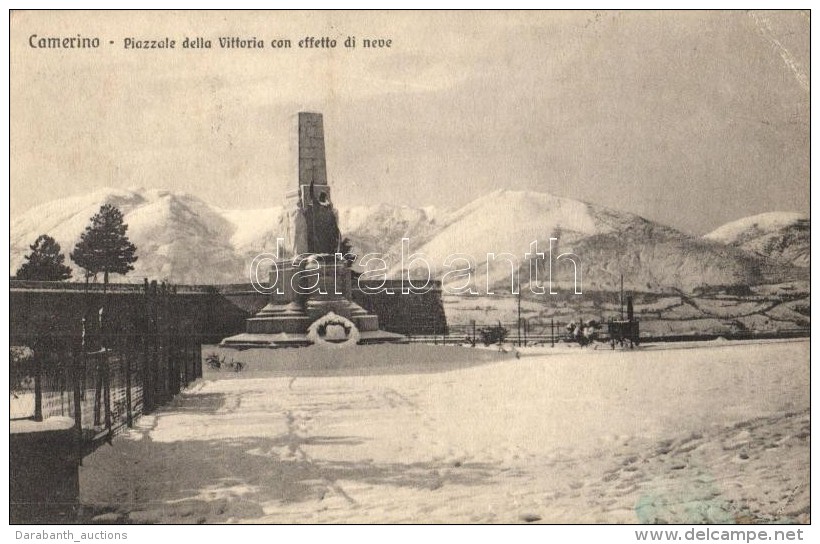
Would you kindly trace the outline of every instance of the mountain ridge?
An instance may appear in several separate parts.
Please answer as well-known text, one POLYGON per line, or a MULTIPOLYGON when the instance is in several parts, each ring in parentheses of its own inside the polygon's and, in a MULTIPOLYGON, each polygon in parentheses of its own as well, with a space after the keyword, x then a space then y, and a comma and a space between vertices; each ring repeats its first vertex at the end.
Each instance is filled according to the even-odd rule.
MULTIPOLYGON (((472 257, 475 285, 496 285, 510 275, 509 264, 490 262, 487 253, 508 253, 516 257, 517 272, 525 285, 530 265, 523 257, 536 239, 547 266, 550 238, 554 238, 553 254, 574 252, 581 264, 581 285, 586 289, 614 289, 623 273, 627 288, 654 291, 680 289, 688 291, 706 285, 765 282, 778 275, 791 273, 792 262, 778 262, 778 255, 789 256, 787 251, 767 256, 715 238, 693 236, 630 213, 543 193, 498 189, 454 210, 432 206, 422 208, 385 204, 340 208, 339 221, 343 236, 351 238, 356 254, 379 253, 389 259, 390 277, 401 277, 401 239, 408 238, 411 252, 424 254, 441 276, 446 257, 458 253, 472 257)), ((117 281, 141 281, 142 276, 179 283, 219 284, 246 281, 248 263, 256 254, 275 251, 278 228, 286 212, 285 204, 251 210, 222 209, 184 192, 150 189, 101 189, 93 193, 47 202, 13 218, 10 227, 10 271, 13 275, 39 233, 54 236, 67 256, 92 217, 103 203, 114 204, 123 211, 131 240, 138 246, 138 258, 133 272, 117 281)), ((553 270, 555 283, 563 288, 574 282, 569 265, 561 263, 553 270)), ((75 280, 80 277, 75 266, 75 280)))
POLYGON ((810 220, 808 215, 794 212, 768 212, 742 218, 725 224, 704 236, 704 238, 742 249, 748 252, 770 260, 784 261, 803 268, 810 266, 810 220))

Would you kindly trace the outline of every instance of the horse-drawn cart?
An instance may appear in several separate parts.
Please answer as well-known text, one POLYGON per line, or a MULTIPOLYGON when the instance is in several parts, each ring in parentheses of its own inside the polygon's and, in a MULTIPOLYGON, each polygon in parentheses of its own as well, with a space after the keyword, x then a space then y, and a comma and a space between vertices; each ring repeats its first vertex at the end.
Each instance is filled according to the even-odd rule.
POLYGON ((610 344, 613 350, 616 344, 623 346, 627 345, 631 348, 640 344, 639 335, 639 322, 633 319, 628 320, 610 320, 608 323, 608 335, 610 344))

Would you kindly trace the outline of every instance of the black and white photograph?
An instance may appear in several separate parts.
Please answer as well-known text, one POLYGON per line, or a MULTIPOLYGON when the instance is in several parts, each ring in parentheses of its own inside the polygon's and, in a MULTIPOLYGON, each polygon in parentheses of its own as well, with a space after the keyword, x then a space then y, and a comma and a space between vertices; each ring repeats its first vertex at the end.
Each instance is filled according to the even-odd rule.
POLYGON ((363 524, 679 525, 663 532, 645 527, 629 528, 626 541, 725 540, 803 540, 810 522, 810 10, 315 11, 140 11, 12 10, 9 14, 9 387, 9 519, 14 539, 126 540, 131 526, 195 524, 363 524), (61 538, 52 525, 77 526, 61 538))

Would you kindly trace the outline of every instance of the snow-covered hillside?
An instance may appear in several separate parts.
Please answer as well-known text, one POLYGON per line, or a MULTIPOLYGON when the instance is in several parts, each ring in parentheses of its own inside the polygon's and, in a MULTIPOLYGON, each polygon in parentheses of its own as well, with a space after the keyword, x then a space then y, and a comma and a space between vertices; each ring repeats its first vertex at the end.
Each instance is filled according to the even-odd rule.
MULTIPOLYGON (((178 283, 225 283, 246 281, 248 263, 259 253, 275 251, 277 238, 283 236, 282 226, 286 211, 284 204, 267 208, 247 210, 225 209, 213 206, 190 194, 159 190, 106 188, 87 194, 49 202, 31 209, 12 220, 10 231, 11 258, 10 273, 14 274, 29 251, 29 245, 41 234, 49 234, 57 240, 71 265, 68 255, 82 233, 102 204, 113 204, 123 212, 125 222, 129 227, 127 234, 137 247, 138 260, 133 271, 125 277, 115 276, 115 281, 142 281, 143 277, 163 279, 178 283)), ((382 204, 369 207, 362 206, 339 210, 341 231, 353 240, 357 252, 374 251, 400 244, 401 238, 426 239, 435 230, 438 211, 434 208, 414 208, 382 204)), ((80 271, 75 266, 75 279, 80 278, 80 271)))
POLYGON ((804 214, 789 212, 770 212, 743 218, 726 224, 708 234, 704 238, 740 248, 753 254, 802 267, 810 267, 810 218, 804 214))
MULTIPOLYGON (((571 289, 574 283, 574 266, 567 260, 555 260, 561 253, 574 253, 581 270, 580 289, 617 290, 623 273, 625 288, 642 291, 660 291, 672 288, 690 291, 699 286, 755 283, 761 280, 761 269, 755 258, 723 244, 705 241, 635 215, 543 193, 499 190, 480 198, 451 214, 442 221, 442 228, 428 242, 410 249, 426 255, 433 265, 441 265, 447 256, 458 252, 474 256, 476 268, 473 276, 478 286, 487 285, 487 270, 490 285, 500 288, 510 283, 510 265, 498 255, 508 252, 520 260, 519 278, 524 285, 531 276, 531 264, 523 259, 534 239, 538 241, 538 251, 545 253, 545 260, 539 264, 539 281, 546 281, 550 268, 555 289, 571 289), (554 238, 551 267, 549 263, 550 238, 554 238), (487 253, 495 253, 497 258, 488 265, 487 253)), ((398 275, 398 266, 392 271, 398 275)))
MULTIPOLYGON (((125 277, 114 276, 113 281, 142 281, 142 277, 184 283, 206 283, 236 281, 242 274, 243 263, 238 259, 230 239, 236 231, 236 226, 217 209, 190 195, 168 191, 136 189, 129 190, 102 189, 93 193, 50 202, 34 208, 12 220, 10 227, 11 257, 11 274, 15 272, 29 250, 28 246, 41 234, 48 234, 56 239, 66 255, 68 264, 74 266, 68 256, 93 215, 106 203, 115 205, 122 211, 128 228, 127 235, 136 246, 138 259, 132 272, 125 277)), ((81 272, 75 267, 75 279, 81 278, 81 272)))
MULTIPOLYGON (((524 285, 527 281, 529 264, 523 259, 533 241, 538 239, 538 251, 549 254, 549 238, 557 238, 552 255, 573 251, 581 264, 583 289, 614 289, 623 273, 626 288, 638 290, 691 289, 698 286, 759 282, 763 260, 731 242, 694 237, 634 215, 543 193, 499 190, 481 197, 457 210, 384 205, 349 207, 338 212, 343 235, 350 238, 357 253, 378 252, 388 256, 392 275, 398 278, 401 268, 401 240, 408 237, 410 252, 424 254, 440 278, 447 269, 442 265, 450 254, 470 255, 476 267, 473 278, 480 285, 486 285, 487 254, 512 254, 518 262, 524 285)), ((144 277, 182 283, 229 283, 246 281, 248 264, 257 253, 274 251, 277 237, 282 237, 286 210, 284 202, 264 209, 230 210, 213 206, 192 195, 172 191, 103 189, 90 194, 48 202, 14 218, 11 224, 11 274, 16 271, 34 240, 42 233, 54 236, 67 256, 93 215, 104 202, 119 206, 129 227, 128 234, 139 250, 135 270, 125 278, 115 276, 115 281, 140 281, 144 277)), ((499 257, 489 267, 490 285, 509 284, 510 265, 499 257)), ((554 284, 566 287, 573 280, 571 264, 553 263, 554 284)), ((540 263, 540 279, 545 279, 546 263, 540 263)), ((788 247, 779 252, 788 256, 788 247)))

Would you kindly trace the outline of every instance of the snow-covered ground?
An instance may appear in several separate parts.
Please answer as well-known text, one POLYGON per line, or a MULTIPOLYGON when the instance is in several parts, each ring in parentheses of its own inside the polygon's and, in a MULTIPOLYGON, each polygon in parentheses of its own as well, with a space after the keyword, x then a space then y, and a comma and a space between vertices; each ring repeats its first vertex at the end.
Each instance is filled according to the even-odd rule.
MULTIPOLYGON (((667 345, 629 350, 542 349, 518 357, 467 348, 422 346, 375 346, 306 355, 301 370, 286 363, 271 373, 255 365, 248 372, 211 371, 170 406, 139 420, 138 427, 86 458, 81 469, 81 501, 106 521, 197 523, 240 522, 274 523, 427 522, 694 522, 809 521, 809 341, 733 342, 717 341, 676 347, 667 345)), ((234 352, 236 360, 257 357, 253 352, 234 352)))

